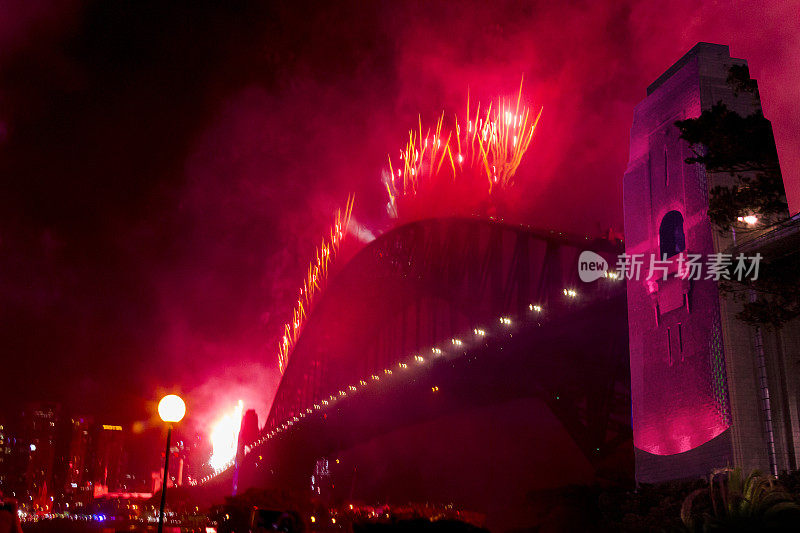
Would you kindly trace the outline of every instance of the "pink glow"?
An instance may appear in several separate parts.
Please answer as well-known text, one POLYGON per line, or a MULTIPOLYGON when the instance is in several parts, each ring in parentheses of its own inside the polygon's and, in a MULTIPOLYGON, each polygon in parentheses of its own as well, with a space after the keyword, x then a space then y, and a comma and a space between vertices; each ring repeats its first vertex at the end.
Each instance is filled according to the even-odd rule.
POLYGON ((646 423, 641 420, 634 419, 634 445, 641 450, 657 455, 668 455, 686 452, 704 444, 724 432, 729 426, 721 422, 719 418, 713 411, 713 406, 705 405, 683 407, 679 412, 674 412, 660 424, 652 424, 646 423))

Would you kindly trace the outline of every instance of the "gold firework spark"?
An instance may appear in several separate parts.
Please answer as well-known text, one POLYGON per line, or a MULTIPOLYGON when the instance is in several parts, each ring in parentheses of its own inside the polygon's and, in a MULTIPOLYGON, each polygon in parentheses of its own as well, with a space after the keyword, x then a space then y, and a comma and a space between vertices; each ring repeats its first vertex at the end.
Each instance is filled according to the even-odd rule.
POLYGON ((351 217, 354 200, 352 193, 348 198, 344 209, 337 210, 334 222, 327 237, 323 238, 322 242, 316 250, 315 257, 309 264, 306 278, 299 290, 299 295, 293 310, 291 320, 284 325, 284 334, 279 344, 279 353, 278 364, 280 372, 284 373, 293 349, 298 339, 308 312, 313 304, 316 297, 324 286, 327 279, 329 265, 334 259, 347 233, 347 228, 351 217))
POLYGON ((435 127, 423 130, 421 116, 416 130, 410 130, 408 140, 399 155, 400 165, 395 165, 389 156, 389 177, 384 180, 389 197, 389 210, 396 216, 398 199, 416 196, 428 186, 444 179, 450 179, 455 183, 476 176, 485 177, 486 191, 490 196, 497 190, 503 190, 513 186, 515 173, 531 143, 542 112, 541 107, 534 117, 530 109, 522 103, 522 82, 515 104, 501 98, 482 113, 479 104, 473 115, 470 110, 469 97, 467 103, 466 122, 460 122, 457 115, 454 121, 455 125, 450 131, 444 131, 444 111, 437 121, 435 127))

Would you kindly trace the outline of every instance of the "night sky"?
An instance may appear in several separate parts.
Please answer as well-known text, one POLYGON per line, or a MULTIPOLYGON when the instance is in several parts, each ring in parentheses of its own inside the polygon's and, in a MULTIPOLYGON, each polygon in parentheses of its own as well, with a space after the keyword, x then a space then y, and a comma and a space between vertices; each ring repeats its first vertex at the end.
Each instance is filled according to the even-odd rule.
POLYGON ((151 420, 155 401, 164 392, 180 392, 188 399, 190 420, 202 426, 241 397, 263 417, 278 381, 276 345, 315 247, 349 192, 356 192, 355 222, 376 234, 389 227, 380 175, 389 153, 395 154, 420 113, 429 124, 442 111, 463 112, 468 91, 474 101, 515 95, 523 74, 525 100, 544 111, 537 135, 518 174, 520 207, 532 225, 591 235, 604 228, 622 229, 621 185, 633 108, 645 95, 646 86, 699 40, 731 45, 732 56, 746 58, 760 85, 765 115, 772 120, 793 213, 800 204, 800 1, 742 2, 742 9, 725 2, 579 2, 358 2, 320 8, 312 2, 120 2, 91 2, 7 0, 0 5, 0 282, 1 416, 9 417, 26 401, 58 400, 73 412, 93 415, 108 424, 151 420))

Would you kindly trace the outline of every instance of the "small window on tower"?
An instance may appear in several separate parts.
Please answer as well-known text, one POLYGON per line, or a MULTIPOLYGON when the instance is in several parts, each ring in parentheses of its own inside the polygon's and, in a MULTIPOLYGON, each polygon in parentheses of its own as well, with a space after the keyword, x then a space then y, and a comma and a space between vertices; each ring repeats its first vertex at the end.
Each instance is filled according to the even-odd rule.
POLYGON ((668 366, 672 366, 673 362, 672 355, 672 346, 671 341, 672 339, 671 332, 670 328, 667 328, 667 344, 668 366))
POLYGON ((661 222, 659 230, 660 254, 662 258, 665 257, 669 258, 678 254, 686 249, 685 236, 683 225, 683 217, 679 212, 674 210, 666 213, 661 222))

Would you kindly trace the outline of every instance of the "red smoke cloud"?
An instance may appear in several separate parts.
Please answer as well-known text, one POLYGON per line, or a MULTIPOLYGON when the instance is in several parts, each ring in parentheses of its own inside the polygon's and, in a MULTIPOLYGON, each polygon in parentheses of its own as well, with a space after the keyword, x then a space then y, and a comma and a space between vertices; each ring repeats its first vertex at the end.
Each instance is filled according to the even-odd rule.
POLYGON ((645 87, 700 40, 730 45, 732 56, 748 59, 752 76, 759 79, 765 114, 773 123, 792 212, 800 211, 800 131, 796 126, 800 113, 800 16, 800 5, 797 1, 736 3, 679 1, 666 4, 650 2, 586 2, 529 4, 476 2, 469 4, 422 5, 396 25, 399 35, 398 79, 403 89, 398 99, 400 112, 409 122, 417 109, 435 113, 436 105, 463 107, 465 87, 484 101, 499 92, 511 92, 520 73, 525 73, 526 91, 536 105, 545 106, 540 130, 520 174, 527 168, 529 177, 524 195, 539 216, 538 223, 578 231, 594 231, 594 224, 621 226, 621 177, 625 168, 633 106, 645 97, 645 87), (547 205, 564 206, 550 211, 547 205))
MULTIPOLYGON (((444 110, 447 115, 464 112, 468 91, 473 101, 515 96, 520 75, 525 75, 523 93, 529 105, 545 107, 540 128, 518 174, 519 208, 533 225, 592 234, 600 228, 621 228, 621 179, 627 160, 628 138, 633 106, 645 96, 646 86, 699 40, 729 44, 733 55, 749 59, 752 75, 759 79, 766 114, 773 122, 793 209, 797 211, 800 134, 794 127, 800 112, 797 101, 799 32, 788 25, 794 3, 764 5, 744 12, 722 3, 702 6, 686 1, 665 9, 649 3, 611 3, 583 2, 520 7, 515 3, 419 4, 417 9, 388 8, 372 31, 385 33, 394 50, 391 63, 378 69, 358 68, 349 76, 322 74, 312 68, 324 51, 312 50, 304 67, 277 90, 248 86, 227 98, 196 142, 188 159, 180 209, 188 221, 191 241, 179 279, 161 277, 166 333, 164 351, 183 361, 188 352, 205 370, 182 379, 214 374, 216 368, 240 364, 245 369, 261 366, 262 402, 267 405, 277 384, 276 347, 315 245, 348 192, 357 191, 356 211, 373 230, 385 227, 382 210, 386 199, 379 180, 387 152, 395 155, 420 112, 429 124, 444 110), (224 314, 215 304, 215 297, 225 304, 224 314), (765 21, 756 14, 769 13, 765 21)), ((355 50, 355 60, 369 66, 376 59, 369 49, 355 50)), ((214 375, 215 389, 225 390, 224 377, 214 375)))
POLYGON ((521 74, 526 78, 523 93, 531 107, 545 107, 536 137, 517 174, 517 208, 535 226, 589 234, 622 224, 621 190, 633 108, 649 84, 699 40, 730 45, 732 55, 747 59, 760 85, 765 115, 772 120, 792 211, 800 209, 800 22, 798 2, 679 2, 414 2, 270 7, 255 1, 245 16, 212 3, 189 15, 166 5, 137 17, 103 17, 104 4, 6 2, 0 13, 0 171, 10 179, 2 188, 2 237, 3 342, 20 354, 19 370, 9 373, 3 394, 34 399, 86 374, 98 373, 88 397, 111 397, 106 409, 124 411, 131 395, 140 395, 140 411, 151 390, 174 383, 187 391, 227 391, 231 398, 196 392, 197 413, 211 417, 241 397, 263 415, 278 383, 276 346, 315 247, 349 192, 356 192, 354 218, 376 235, 388 225, 381 175, 389 153, 396 155, 421 112, 424 123, 432 123, 442 112, 463 114, 468 91, 474 102, 515 96, 521 74), (29 386, 31 372, 43 364, 65 379, 42 378, 41 391, 29 386), (113 387, 126 386, 126 400, 115 403, 113 387))

